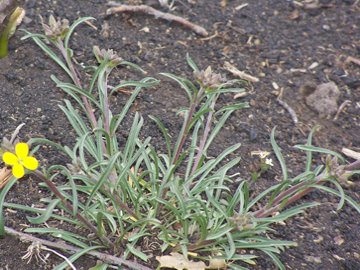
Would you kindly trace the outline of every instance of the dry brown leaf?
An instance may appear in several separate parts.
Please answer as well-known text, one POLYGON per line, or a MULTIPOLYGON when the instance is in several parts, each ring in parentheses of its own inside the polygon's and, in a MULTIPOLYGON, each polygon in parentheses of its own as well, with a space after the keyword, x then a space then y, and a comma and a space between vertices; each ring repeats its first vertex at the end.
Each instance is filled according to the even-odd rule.
POLYGON ((157 256, 156 259, 160 264, 159 268, 169 268, 179 270, 194 270, 217 269, 224 269, 228 266, 227 265, 224 259, 220 259, 214 258, 209 260, 209 264, 207 267, 204 262, 196 262, 189 260, 182 255, 183 254, 175 253, 170 253, 170 255, 161 256, 157 256))
POLYGON ((360 153, 347 148, 342 148, 342 152, 343 154, 356 160, 359 160, 360 158, 360 153))
POLYGON ((227 265, 224 259, 223 259, 214 258, 209 260, 209 266, 206 267, 206 269, 224 269, 228 266, 227 265))
POLYGON ((6 167, 5 167, 1 169, 0 170, 0 190, 5 186, 10 179, 11 175, 11 170, 6 167))
POLYGON ((170 255, 161 256, 157 256, 156 259, 160 264, 159 268, 168 268, 180 270, 205 270, 206 266, 204 262, 198 262, 190 261, 187 259, 182 255, 178 253, 170 253, 170 255))

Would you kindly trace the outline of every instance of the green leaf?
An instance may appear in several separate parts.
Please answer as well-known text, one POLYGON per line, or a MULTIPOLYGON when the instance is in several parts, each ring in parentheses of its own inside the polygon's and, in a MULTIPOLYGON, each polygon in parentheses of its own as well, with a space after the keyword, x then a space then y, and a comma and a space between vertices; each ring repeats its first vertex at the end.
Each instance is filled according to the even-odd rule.
POLYGON ((49 145, 54 148, 65 154, 67 154, 67 153, 64 147, 59 144, 44 138, 32 138, 27 142, 32 145, 32 144, 43 145, 49 145))
POLYGON ((231 259, 234 255, 236 251, 236 250, 235 246, 234 241, 230 232, 228 232, 227 234, 226 232, 226 237, 227 235, 229 249, 227 253, 227 259, 230 260, 231 260, 231 259))
POLYGON ((51 79, 56 83, 56 86, 60 88, 65 92, 72 96, 79 104, 83 109, 85 111, 86 111, 82 100, 77 97, 75 93, 79 94, 82 96, 84 96, 91 101, 100 109, 101 107, 99 103, 92 94, 87 91, 76 86, 70 83, 64 83, 60 81, 53 75, 51 75, 51 79))
POLYGON ((199 70, 199 68, 198 67, 190 56, 188 52, 186 55, 186 59, 188 64, 193 70, 194 72, 198 72, 199 70))
POLYGON ((271 252, 266 250, 261 250, 270 257, 274 263, 278 268, 279 270, 283 270, 287 269, 285 267, 280 260, 275 254, 271 252))
MULTIPOLYGON (((115 133, 122 121, 127 114, 132 104, 142 89, 142 87, 141 86, 137 86, 129 98, 125 105, 126 106, 123 106, 121 113, 111 119, 110 126, 110 136, 114 136, 115 133)), ((141 83, 146 83, 153 80, 153 78, 143 78, 145 79, 141 80, 141 83)))
POLYGON ((347 195, 343 195, 338 191, 328 187, 321 185, 313 185, 314 188, 320 189, 332 194, 339 196, 339 197, 344 196, 344 200, 357 211, 360 213, 360 204, 354 200, 349 196, 347 195))
POLYGON ((334 156, 335 156, 341 160, 343 162, 345 162, 345 160, 341 155, 336 152, 326 149, 318 147, 305 145, 295 145, 294 147, 301 150, 315 152, 327 154, 334 156))
POLYGON ((219 110, 217 111, 215 115, 216 115, 223 112, 228 111, 232 111, 233 113, 233 111, 245 108, 249 108, 250 107, 248 103, 247 102, 243 102, 241 103, 233 104, 224 106, 219 110))
POLYGON ((235 240, 236 249, 237 248, 241 248, 258 249, 275 247, 279 247, 292 246, 296 245, 296 243, 292 241, 282 241, 270 240, 259 242, 246 242, 242 240, 235 240))
MULTIPOLYGON (((8 208, 20 210, 32 213, 42 214, 43 212, 43 210, 31 207, 18 204, 10 203, 6 203, 6 201, 3 205, 8 208)), ((78 223, 76 220, 65 217, 61 215, 52 214, 50 218, 54 218, 74 225, 78 225, 78 223)))
POLYGON ((207 140, 205 145, 204 150, 206 152, 219 132, 220 132, 228 118, 229 118, 233 111, 231 110, 225 112, 218 121, 214 128, 212 130, 207 140))
POLYGON ((29 35, 26 35, 23 39, 31 37, 37 45, 54 61, 65 71, 70 78, 72 78, 72 74, 68 67, 65 64, 47 45, 39 38, 39 35, 34 35, 27 31, 24 31, 29 35))
MULTIPOLYGON (((76 253, 67 259, 69 259, 69 261, 73 262, 75 261, 82 256, 85 255, 91 251, 97 249, 102 248, 102 246, 96 246, 92 247, 89 247, 80 251, 76 253)), ((63 270, 67 268, 68 266, 68 264, 65 260, 64 262, 60 264, 53 268, 53 270, 63 270)))
POLYGON ((155 86, 159 83, 159 80, 153 79, 155 78, 148 77, 147 80, 137 81, 125 81, 113 87, 110 94, 111 95, 116 92, 120 89, 127 87, 145 88, 149 88, 155 86))
POLYGON ((4 202, 6 196, 9 191, 14 184, 15 184, 17 180, 18 179, 13 176, 11 176, 8 182, 3 188, 0 193, 0 237, 5 235, 5 219, 3 214, 4 202))
POLYGON ((68 234, 58 233, 53 233, 52 236, 58 238, 62 239, 62 240, 75 245, 82 248, 88 248, 88 245, 74 237, 68 234))
POLYGON ((189 99, 189 101, 193 102, 193 92, 195 95, 198 91, 194 84, 188 80, 177 76, 169 73, 160 73, 160 75, 170 78, 177 82, 185 91, 189 99))
POLYGON ((283 179, 285 182, 288 178, 287 167, 283 156, 279 147, 275 140, 275 132, 276 128, 275 126, 272 130, 271 135, 271 144, 277 158, 281 166, 283 178, 283 179))
POLYGON ((284 211, 280 212, 281 213, 273 217, 263 218, 259 218, 254 221, 258 222, 278 222, 283 221, 293 216, 294 216, 304 212, 302 211, 305 210, 305 209, 315 207, 320 205, 320 203, 314 202, 307 202, 309 203, 304 203, 300 205, 296 206, 284 211))
POLYGON ((126 61, 122 61, 120 64, 120 65, 124 65, 130 67, 143 73, 144 74, 148 73, 139 66, 131 62, 126 61))
POLYGON ((249 268, 234 264, 233 262, 232 264, 227 265, 232 269, 237 270, 249 270, 249 268))
POLYGON ((86 204, 86 208, 88 208, 93 198, 96 194, 99 189, 108 181, 108 177, 113 169, 117 160, 121 155, 121 153, 119 152, 114 155, 113 155, 109 161, 105 171, 102 173, 96 184, 88 197, 86 204))
POLYGON ((82 17, 78 19, 69 27, 68 33, 67 31, 64 41, 64 45, 65 49, 67 49, 69 45, 69 41, 72 34, 77 26, 82 23, 89 20, 95 20, 95 18, 91 17, 82 17))
POLYGON ((257 203, 263 198, 267 195, 274 190, 276 190, 279 186, 281 184, 277 184, 277 185, 272 186, 262 192, 253 199, 248 205, 246 211, 249 211, 253 205, 254 206, 257 203))
POLYGON ((139 250, 135 248, 132 244, 126 244, 127 249, 135 256, 146 262, 148 261, 148 256, 139 250))
POLYGON ((166 143, 168 157, 170 157, 172 156, 171 145, 170 135, 168 131, 165 127, 163 123, 160 120, 160 119, 151 115, 149 115, 149 118, 155 122, 158 126, 162 133, 166 143))
MULTIPOLYGON (((311 146, 312 145, 312 141, 313 133, 317 131, 320 127, 318 124, 311 129, 310 135, 309 133, 307 141, 307 146, 311 146)), ((310 151, 307 152, 306 165, 306 171, 311 171, 312 159, 312 152, 310 151)))
POLYGON ((104 263, 99 263, 95 266, 88 269, 91 270, 106 270, 109 266, 108 264, 104 263))
POLYGON ((327 180, 331 182, 331 183, 335 185, 339 192, 339 195, 340 199, 339 203, 337 207, 337 210, 340 210, 343 206, 345 202, 345 193, 342 187, 339 183, 339 182, 333 179, 329 179, 327 180))
POLYGON ((36 217, 31 217, 27 216, 28 221, 33 224, 40 224, 46 222, 52 215, 52 213, 54 209, 60 201, 60 199, 55 199, 51 201, 47 207, 48 208, 44 211, 42 211, 42 213, 40 216, 36 217))
POLYGON ((43 234, 50 233, 58 236, 55 237, 59 237, 59 238, 64 235, 78 239, 84 240, 84 241, 88 240, 87 238, 80 235, 63 230, 55 228, 28 228, 23 231, 30 233, 39 233, 43 234))

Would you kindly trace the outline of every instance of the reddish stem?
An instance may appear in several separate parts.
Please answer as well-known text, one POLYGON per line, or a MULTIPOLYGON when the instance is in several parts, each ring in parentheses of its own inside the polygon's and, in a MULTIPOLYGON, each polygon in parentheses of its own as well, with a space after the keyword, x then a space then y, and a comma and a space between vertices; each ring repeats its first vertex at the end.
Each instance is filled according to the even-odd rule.
MULTIPOLYGON (((66 199, 60 192, 57 188, 55 184, 44 176, 41 172, 37 171, 36 171, 32 173, 44 182, 55 195, 56 197, 60 199, 62 203, 69 212, 72 213, 74 212, 74 209, 71 203, 69 203, 66 199)), ((90 230, 99 238, 104 245, 109 246, 113 248, 114 246, 112 242, 105 236, 99 235, 97 228, 88 220, 78 212, 76 214, 77 219, 81 221, 90 230)))

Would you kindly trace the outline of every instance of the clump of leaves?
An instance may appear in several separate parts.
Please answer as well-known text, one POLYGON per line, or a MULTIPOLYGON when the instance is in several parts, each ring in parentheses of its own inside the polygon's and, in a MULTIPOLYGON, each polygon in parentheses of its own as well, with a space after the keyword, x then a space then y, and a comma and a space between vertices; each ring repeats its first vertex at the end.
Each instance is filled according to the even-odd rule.
POLYGON ((140 81, 123 81, 112 87, 108 82, 114 68, 120 65, 132 66, 141 71, 139 67, 125 61, 113 51, 94 48, 94 53, 99 65, 90 68, 92 77, 87 83, 82 81, 73 59, 73 53, 69 45, 70 37, 77 25, 92 18, 81 18, 69 26, 67 21, 50 18, 49 24, 44 24, 45 35, 27 33, 26 38, 30 38, 66 72, 72 82, 62 82, 52 75, 55 84, 69 95, 72 101, 65 99, 64 104, 60 106, 76 133, 74 144, 63 146, 45 139, 31 139, 32 144, 50 144, 66 156, 68 164, 51 165, 43 174, 36 171, 35 175, 43 181, 54 195, 41 199, 47 206, 46 211, 8 203, 4 205, 38 214, 34 217, 27 217, 31 224, 40 225, 51 219, 59 220, 71 226, 88 228, 91 234, 87 236, 51 227, 28 228, 25 232, 48 234, 82 248, 83 252, 68 259, 72 261, 92 249, 104 247, 116 254, 122 254, 126 258, 133 255, 147 263, 155 251, 165 255, 157 257, 161 267, 179 267, 183 261, 190 267, 199 260, 207 268, 215 264, 234 269, 246 269, 244 264, 255 265, 257 256, 246 250, 258 250, 269 256, 280 269, 285 269, 277 255, 287 247, 295 245, 294 242, 269 238, 267 233, 272 231, 271 225, 301 213, 307 208, 317 206, 318 202, 304 202, 294 207, 286 207, 314 189, 320 189, 340 197, 339 210, 346 201, 360 212, 360 206, 344 193, 338 180, 346 179, 356 172, 357 164, 339 165, 338 161, 344 161, 340 154, 313 146, 311 142, 314 129, 310 134, 306 145, 295 146, 308 154, 304 173, 292 178, 288 176, 285 160, 275 140, 275 128, 271 135, 271 144, 282 169, 283 181, 252 197, 247 181, 231 177, 228 172, 236 167, 240 161, 238 154, 239 144, 229 147, 216 157, 209 157, 208 151, 227 120, 235 110, 248 107, 247 102, 223 106, 217 104, 220 95, 228 93, 241 93, 243 89, 234 87, 238 81, 227 81, 209 68, 201 71, 188 55, 187 62, 194 72, 194 81, 167 73, 160 74, 174 81, 186 92, 190 107, 179 112, 183 117, 183 125, 175 140, 160 119, 154 116, 149 117, 156 123, 163 135, 166 148, 164 153, 152 145, 151 138, 140 139, 139 134, 144 120, 138 112, 134 114, 127 138, 120 138, 117 132, 137 96, 142 89, 155 86, 159 82, 153 78, 145 78, 140 81), (120 113, 112 113, 109 97, 118 90, 125 87, 134 87, 132 93, 120 113), (329 154, 326 165, 312 168, 312 152, 329 154), (229 183, 238 183, 236 190, 231 190, 229 183), (58 186, 52 182, 59 178, 63 180, 58 186), (326 182, 338 189, 330 188, 326 182), (61 54, 55 54, 53 47, 61 54))

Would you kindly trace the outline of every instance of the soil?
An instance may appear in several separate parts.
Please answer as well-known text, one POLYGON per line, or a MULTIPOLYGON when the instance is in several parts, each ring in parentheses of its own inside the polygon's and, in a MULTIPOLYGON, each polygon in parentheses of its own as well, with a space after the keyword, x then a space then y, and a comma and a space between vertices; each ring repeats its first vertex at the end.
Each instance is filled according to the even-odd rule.
MULTIPOLYGON (((91 16, 97 19, 93 23, 97 30, 87 25, 80 25, 71 43, 78 63, 93 61, 92 46, 98 45, 102 48, 111 48, 118 52, 124 59, 138 64, 152 76, 159 78, 158 72, 167 72, 187 76, 192 75, 185 59, 186 52, 203 68, 209 66, 231 79, 236 78, 222 68, 226 60, 239 69, 259 78, 259 82, 245 85, 248 95, 236 101, 248 101, 252 107, 237 112, 231 117, 212 150, 211 155, 216 155, 228 146, 241 141, 242 147, 238 154, 243 158, 238 170, 244 179, 249 179, 249 173, 256 159, 250 155, 250 151, 261 150, 271 151, 269 135, 273 127, 277 126, 276 139, 284 154, 292 175, 302 172, 304 165, 304 154, 294 149, 292 145, 305 143, 307 135, 314 125, 319 124, 323 127, 314 136, 315 145, 338 151, 345 147, 360 151, 360 65, 348 60, 348 56, 360 58, 360 13, 359 0, 319 0, 318 5, 301 7, 302 1, 259 0, 255 1, 231 0, 222 8, 220 0, 175 1, 176 9, 172 13, 189 19, 207 29, 210 37, 204 38, 178 24, 161 20, 142 14, 126 14, 105 16, 107 1, 93 0, 63 1, 43 0, 29 0, 24 3, 27 14, 22 27, 32 32, 41 33, 40 16, 47 17, 51 14, 73 21, 82 16, 91 16), (334 119, 334 114, 324 115, 305 103, 306 97, 320 84, 334 81, 340 92, 337 106, 348 100, 352 102, 334 119), (296 113, 299 121, 296 125, 287 109, 276 100, 281 90, 285 101, 296 113), (106 21, 109 26, 108 37, 102 35, 101 30, 106 21), (245 3, 249 4, 239 10, 235 8, 245 3)), ((24 141, 32 137, 44 137, 63 144, 71 143, 72 134, 64 116, 58 106, 65 96, 50 79, 51 74, 67 79, 31 40, 19 40, 25 34, 18 30, 11 42, 9 56, 0 61, 0 137, 9 136, 19 124, 26 123, 20 135, 24 141)), ((296 241, 298 246, 284 251, 280 256, 287 269, 302 269, 353 270, 360 269, 360 215, 347 204, 341 211, 336 211, 337 198, 317 191, 306 196, 304 200, 322 201, 323 205, 276 226, 273 238, 296 241)), ((161 135, 146 115, 157 115, 174 134, 179 130, 181 121, 176 115, 176 111, 186 104, 185 94, 173 83, 165 79, 160 86, 144 91, 136 101, 135 109, 145 117, 143 135, 153 137, 153 141, 161 141, 161 135)), ((50 269, 61 261, 52 254, 47 265, 32 260, 29 264, 21 259, 28 246, 11 237, 0 238, 0 269, 50 269)), ((38 187, 35 179, 28 178, 17 183, 5 198, 7 202, 36 205, 44 194, 38 187)), ((275 160, 275 166, 258 180, 253 187, 256 193, 280 180, 281 169, 275 160)), ((28 226, 24 212, 6 211, 6 225, 21 230, 28 226)), ((63 161, 51 150, 42 149, 40 158, 44 164, 55 164, 63 161)), ((359 179, 355 177, 353 186, 344 188, 347 194, 355 200, 360 201, 359 179)), ((261 257, 254 269, 275 269, 274 265, 266 258, 261 257)), ((95 260, 85 258, 76 263, 78 269, 87 269, 95 264, 95 260)), ((129 4, 144 3, 164 11, 155 0, 133 1, 128 0, 129 4)), ((130 76, 123 68, 116 71, 119 80, 130 76)), ((116 106, 121 106, 126 94, 114 97, 116 106)), ((232 95, 222 98, 221 103, 233 102, 232 95)), ((316 156, 318 165, 322 162, 320 156, 316 156)))

